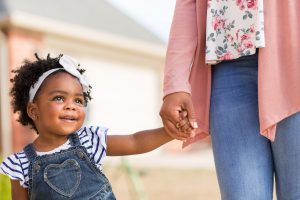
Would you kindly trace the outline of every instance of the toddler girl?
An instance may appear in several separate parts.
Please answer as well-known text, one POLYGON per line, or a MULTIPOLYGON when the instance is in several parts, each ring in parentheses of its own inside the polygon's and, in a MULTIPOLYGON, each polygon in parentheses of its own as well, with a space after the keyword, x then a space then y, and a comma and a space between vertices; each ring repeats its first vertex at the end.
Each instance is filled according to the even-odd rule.
MULTIPOLYGON (((103 199, 107 200, 115 199, 110 184, 105 176, 101 171, 101 164, 105 155, 126 155, 144 153, 152 150, 173 139, 161 128, 137 132, 131 135, 107 135, 107 128, 100 126, 83 126, 86 105, 91 98, 90 93, 91 88, 83 74, 84 70, 79 68, 77 61, 66 55, 61 55, 55 58, 49 56, 45 59, 41 59, 36 55, 37 60, 33 62, 27 61, 18 70, 14 70, 15 76, 11 81, 13 85, 11 91, 13 111, 19 114, 18 120, 22 125, 31 127, 39 135, 32 143, 27 145, 21 152, 13 154, 3 161, 0 167, 0 172, 9 176, 11 180, 12 197, 20 199, 103 199)), ((183 128, 188 122, 185 116, 179 124, 183 128)), ((183 135, 183 139, 187 137, 183 135)))

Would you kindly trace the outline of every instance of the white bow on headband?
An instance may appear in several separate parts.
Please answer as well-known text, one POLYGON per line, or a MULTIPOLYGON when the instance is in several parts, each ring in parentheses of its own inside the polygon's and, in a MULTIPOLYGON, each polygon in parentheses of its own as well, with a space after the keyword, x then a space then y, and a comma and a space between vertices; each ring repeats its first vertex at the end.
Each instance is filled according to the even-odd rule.
POLYGON ((78 78, 83 87, 83 91, 86 92, 89 90, 89 84, 85 76, 81 74, 80 73, 77 69, 78 65, 79 67, 79 62, 73 58, 67 55, 63 55, 60 59, 59 61, 60 65, 62 65, 65 71, 78 78))
POLYGON ((29 102, 32 102, 38 90, 43 82, 49 75, 58 70, 65 70, 65 71, 79 79, 80 82, 83 88, 83 92, 88 92, 89 90, 89 84, 85 76, 81 74, 80 73, 77 69, 78 65, 79 67, 79 62, 73 58, 67 55, 64 55, 60 58, 59 63, 63 68, 56 68, 49 70, 45 72, 41 75, 36 83, 32 86, 31 87, 29 91, 29 102))

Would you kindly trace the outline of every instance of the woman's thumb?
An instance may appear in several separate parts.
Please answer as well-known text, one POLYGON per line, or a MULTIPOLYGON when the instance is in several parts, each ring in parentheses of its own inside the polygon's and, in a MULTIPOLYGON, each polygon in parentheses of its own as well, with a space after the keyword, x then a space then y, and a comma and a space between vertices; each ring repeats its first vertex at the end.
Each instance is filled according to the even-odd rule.
POLYGON ((191 126, 195 129, 199 127, 198 126, 196 119, 196 115, 194 110, 193 105, 191 101, 190 101, 188 102, 187 102, 185 110, 186 108, 188 115, 188 117, 189 121, 191 126))

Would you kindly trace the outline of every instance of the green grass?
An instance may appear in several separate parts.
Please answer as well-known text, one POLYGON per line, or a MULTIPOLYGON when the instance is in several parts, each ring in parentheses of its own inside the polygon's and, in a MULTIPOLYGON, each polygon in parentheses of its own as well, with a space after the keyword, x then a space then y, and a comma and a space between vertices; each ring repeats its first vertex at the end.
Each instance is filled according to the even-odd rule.
MULTIPOLYGON (((11 198, 11 189, 10 180, 8 176, 0 174, 0 194, 1 200, 10 200, 11 198)), ((0 157, 0 163, 2 163, 2 157, 0 157)))
POLYGON ((1 199, 6 200, 12 199, 11 198, 11 194, 10 181, 8 177, 4 175, 0 174, 0 195, 1 199))

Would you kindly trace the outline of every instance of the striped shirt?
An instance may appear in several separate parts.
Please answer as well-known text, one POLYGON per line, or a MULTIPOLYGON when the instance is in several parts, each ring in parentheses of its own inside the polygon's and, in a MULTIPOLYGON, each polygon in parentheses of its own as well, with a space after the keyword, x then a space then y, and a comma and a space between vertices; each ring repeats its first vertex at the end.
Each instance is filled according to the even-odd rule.
MULTIPOLYGON (((92 126, 88 127, 83 127, 76 132, 79 136, 80 142, 82 146, 86 148, 88 155, 95 163, 97 167, 101 170, 101 166, 103 161, 103 159, 106 155, 106 142, 107 128, 98 126, 92 126)), ((19 180, 21 187, 28 188, 28 182, 29 178, 28 173, 29 161, 26 156, 24 151, 23 151, 13 154, 8 157, 1 163, 0 168, 0 173, 9 176, 10 179, 15 180, 19 180)), ((71 147, 69 139, 66 143, 48 152, 36 152, 39 156, 47 154, 47 155, 61 151, 67 149, 71 147)))

